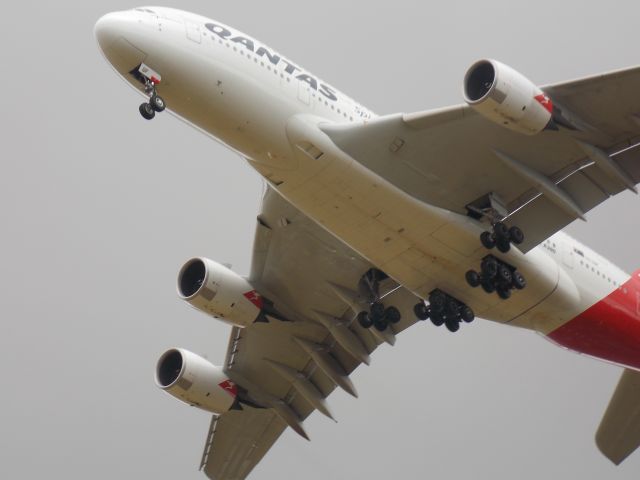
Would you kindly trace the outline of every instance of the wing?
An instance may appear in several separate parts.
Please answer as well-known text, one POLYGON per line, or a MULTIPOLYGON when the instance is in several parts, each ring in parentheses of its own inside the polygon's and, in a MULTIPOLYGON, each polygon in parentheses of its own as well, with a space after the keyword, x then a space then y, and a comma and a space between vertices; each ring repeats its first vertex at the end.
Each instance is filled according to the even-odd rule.
POLYGON ((620 464, 629 455, 640 446, 640 372, 626 369, 623 373, 614 394, 606 411, 596 435, 596 443, 604 455, 616 464, 620 464))
POLYGON ((213 416, 200 468, 210 478, 214 480, 237 480, 245 478, 262 458, 279 437, 287 426, 272 410, 247 409, 240 411, 232 411, 224 414, 219 417, 213 416))
POLYGON ((609 197, 640 182, 640 149, 633 148, 640 142, 640 67, 542 88, 556 104, 566 124, 579 127, 574 130, 546 131, 534 136, 518 134, 489 121, 467 106, 457 106, 435 111, 379 117, 364 125, 325 125, 322 129, 336 145, 353 158, 409 194, 427 203, 460 213, 474 215, 496 205, 501 206, 509 223, 516 224, 525 231, 527 238, 521 249, 527 251, 609 197))
POLYGON ((358 394, 348 375, 362 363, 369 361, 369 354, 383 342, 394 344, 396 334, 416 322, 412 310, 416 297, 389 279, 382 280, 380 287, 385 303, 389 302, 400 309, 402 320, 391 326, 383 333, 361 327, 354 319, 358 306, 367 301, 356 289, 363 275, 373 267, 344 244, 311 221, 269 188, 265 194, 261 213, 258 218, 250 281, 290 322, 273 320, 268 323, 257 323, 245 329, 233 328, 224 369, 230 377, 249 390, 249 395, 275 407, 262 410, 244 406, 244 410, 225 413, 213 422, 201 466, 209 477, 216 480, 237 480, 245 478, 288 425, 306 437, 302 421, 316 409, 332 419, 332 413, 325 399, 338 385, 354 396, 358 394))

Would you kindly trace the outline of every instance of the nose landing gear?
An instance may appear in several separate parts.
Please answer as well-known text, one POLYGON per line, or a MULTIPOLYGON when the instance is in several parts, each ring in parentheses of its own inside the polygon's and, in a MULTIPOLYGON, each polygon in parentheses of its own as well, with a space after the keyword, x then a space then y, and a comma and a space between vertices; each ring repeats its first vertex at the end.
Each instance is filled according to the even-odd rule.
POLYGON ((145 84, 145 91, 150 97, 149 102, 142 103, 139 108, 140 113, 146 120, 151 120, 155 117, 156 113, 159 113, 165 110, 166 106, 164 99, 156 93, 156 84, 153 80, 146 79, 145 84))

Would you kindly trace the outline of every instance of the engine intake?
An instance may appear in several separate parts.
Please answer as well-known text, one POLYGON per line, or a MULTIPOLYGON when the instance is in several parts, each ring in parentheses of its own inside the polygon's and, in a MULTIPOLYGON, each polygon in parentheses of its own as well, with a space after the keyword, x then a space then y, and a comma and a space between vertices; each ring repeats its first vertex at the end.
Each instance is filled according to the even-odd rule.
POLYGON ((265 305, 265 300, 251 285, 247 280, 221 264, 205 258, 192 258, 182 267, 178 276, 177 288, 179 296, 194 307, 229 324, 244 328, 254 323, 260 316, 265 305))
POLYGON ((173 396, 186 403, 210 412, 221 414, 230 410, 237 401, 238 393, 238 387, 224 373, 221 368, 215 366, 203 358, 185 349, 173 348, 164 353, 160 358, 157 364, 155 378, 157 386, 173 396))
POLYGON ((514 131, 529 135, 536 135, 553 124, 553 104, 540 88, 521 74, 510 67, 495 60, 479 60, 466 73, 464 81, 464 97, 466 102, 479 113, 495 123, 514 131))

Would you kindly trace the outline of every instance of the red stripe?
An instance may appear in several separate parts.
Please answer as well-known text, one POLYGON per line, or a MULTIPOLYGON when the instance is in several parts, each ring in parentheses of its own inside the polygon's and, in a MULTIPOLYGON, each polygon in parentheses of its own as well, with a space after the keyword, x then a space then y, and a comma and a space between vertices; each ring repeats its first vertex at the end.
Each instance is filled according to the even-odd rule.
POLYGON ((625 284, 572 320, 548 335, 551 340, 570 349, 628 367, 640 370, 640 270, 637 270, 625 284))
POLYGON ((553 113, 553 104, 549 97, 544 94, 541 94, 534 97, 549 113, 553 113))

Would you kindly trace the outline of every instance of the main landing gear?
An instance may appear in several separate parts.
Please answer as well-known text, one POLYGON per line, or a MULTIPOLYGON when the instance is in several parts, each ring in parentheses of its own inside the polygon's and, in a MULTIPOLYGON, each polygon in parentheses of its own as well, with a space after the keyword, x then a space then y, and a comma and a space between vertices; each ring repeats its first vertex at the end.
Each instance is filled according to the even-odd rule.
POLYGON ((367 299, 369 306, 369 310, 359 312, 357 316, 358 323, 364 328, 368 329, 372 327, 381 332, 386 330, 389 325, 398 323, 401 319, 401 313, 396 307, 392 306, 385 307, 381 299, 379 291, 379 282, 389 277, 383 272, 376 269, 370 269, 361 279, 358 286, 360 291, 367 299))
POLYGON ((521 229, 517 226, 513 226, 509 228, 502 222, 496 222, 492 228, 492 232, 486 231, 481 234, 480 237, 481 242, 484 247, 490 250, 496 247, 501 253, 506 253, 511 249, 511 244, 520 245, 524 240, 524 235, 521 229))
POLYGON ((145 83, 145 92, 150 96, 149 101, 141 104, 139 108, 140 113, 146 120, 151 120, 155 117, 156 113, 159 113, 165 110, 166 106, 163 98, 157 94, 155 83, 152 81, 147 79, 145 83))
POLYGON ((414 306, 414 313, 419 320, 425 320, 430 319, 435 326, 440 326, 445 325, 450 332, 455 332, 459 330, 461 321, 468 323, 472 322, 475 317, 473 310, 465 304, 444 292, 438 289, 436 289, 429 294, 429 306, 422 301, 414 306))
POLYGON ((526 287, 526 281, 523 275, 512 266, 491 255, 484 257, 481 263, 481 273, 471 269, 465 275, 467 283, 472 287, 482 287, 485 292, 490 294, 496 292, 501 299, 509 299, 513 289, 521 290, 526 287))

